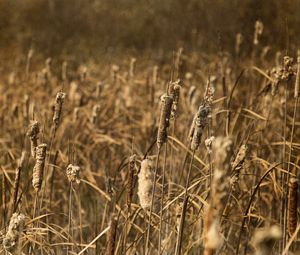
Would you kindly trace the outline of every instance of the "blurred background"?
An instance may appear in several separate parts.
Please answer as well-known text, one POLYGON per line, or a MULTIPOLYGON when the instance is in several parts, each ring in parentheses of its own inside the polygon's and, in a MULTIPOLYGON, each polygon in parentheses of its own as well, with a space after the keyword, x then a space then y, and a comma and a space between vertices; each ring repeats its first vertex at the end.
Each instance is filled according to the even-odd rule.
MULTIPOLYGON (((196 48, 207 52, 211 51, 216 52, 220 50, 233 51, 236 33, 242 33, 245 41, 252 40, 255 20, 260 20, 264 23, 263 44, 271 44, 273 50, 299 47, 300 33, 300 0, 168 0, 53 0, 0 0, 0 55, 14 57, 21 53, 26 54, 30 48, 47 56, 66 55, 79 56, 83 54, 87 57, 130 52, 139 52, 149 50, 171 51, 182 46, 186 49, 196 48)), ((245 50, 250 52, 251 43, 247 43, 245 50)))

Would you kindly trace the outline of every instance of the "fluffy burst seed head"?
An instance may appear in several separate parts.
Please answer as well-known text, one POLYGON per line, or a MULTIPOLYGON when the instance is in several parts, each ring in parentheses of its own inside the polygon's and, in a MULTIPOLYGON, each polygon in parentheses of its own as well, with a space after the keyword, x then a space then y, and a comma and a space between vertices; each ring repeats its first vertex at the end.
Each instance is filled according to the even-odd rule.
POLYGON ((148 209, 151 205, 151 196, 153 181, 153 175, 154 161, 149 158, 143 160, 141 164, 141 168, 140 172, 138 176, 138 195, 141 207, 144 209, 148 209))
POLYGON ((66 171, 67 176, 70 183, 72 183, 76 182, 78 185, 80 182, 80 178, 79 176, 81 169, 80 167, 75 165, 69 164, 66 171))

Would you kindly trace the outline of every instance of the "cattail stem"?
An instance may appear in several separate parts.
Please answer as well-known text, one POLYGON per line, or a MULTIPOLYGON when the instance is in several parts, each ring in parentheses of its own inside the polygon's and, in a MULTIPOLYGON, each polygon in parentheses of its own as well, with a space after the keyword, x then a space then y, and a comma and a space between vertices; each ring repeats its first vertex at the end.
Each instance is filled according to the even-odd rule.
POLYGON ((155 194, 156 184, 158 168, 159 160, 161 152, 160 146, 159 148, 158 146, 158 151, 156 161, 155 169, 152 188, 151 200, 151 204, 149 212, 148 226, 147 229, 146 243, 145 250, 145 255, 148 255, 149 250, 149 246, 151 230, 151 224, 152 214, 154 202, 154 198, 155 194))
POLYGON ((175 251, 175 255, 180 255, 181 253, 182 239, 182 235, 184 230, 185 212, 187 207, 188 199, 188 189, 190 180, 190 176, 193 163, 195 154, 195 148, 192 153, 192 156, 188 171, 185 188, 184 201, 186 204, 187 205, 183 205, 182 210, 180 222, 180 228, 178 232, 176 246, 175 251))
POLYGON ((165 147, 164 160, 162 176, 162 186, 161 199, 160 216, 159 233, 158 250, 159 254, 161 254, 161 249, 162 235, 163 225, 162 227, 163 211, 164 198, 165 188, 164 190, 165 184, 165 172, 167 160, 167 143, 165 143, 165 147))

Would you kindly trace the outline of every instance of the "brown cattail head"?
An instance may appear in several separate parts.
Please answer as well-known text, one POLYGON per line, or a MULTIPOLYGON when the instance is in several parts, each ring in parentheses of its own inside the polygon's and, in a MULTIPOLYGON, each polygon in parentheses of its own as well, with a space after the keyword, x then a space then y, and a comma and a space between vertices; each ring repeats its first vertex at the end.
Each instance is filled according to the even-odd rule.
POLYGON ((172 96, 165 94, 161 97, 161 103, 162 103, 161 107, 160 118, 160 122, 158 127, 157 140, 157 147, 160 149, 162 146, 167 140, 167 135, 168 137, 167 130, 168 129, 170 122, 170 117, 172 108, 173 98, 172 96))
POLYGON ((196 118, 194 122, 194 126, 192 128, 190 132, 190 137, 192 137, 191 142, 191 149, 193 150, 197 150, 201 142, 203 131, 207 124, 207 120, 209 115, 211 111, 211 106, 205 103, 201 104, 197 113, 196 118))
POLYGON ((294 60, 294 59, 288 56, 284 56, 283 61, 283 69, 281 73, 281 80, 289 81, 290 79, 294 74, 293 66, 294 60))
POLYGON ((65 60, 62 64, 62 81, 67 81, 67 80, 68 76, 67 78, 68 66, 68 62, 66 61, 65 60))
POLYGON ((106 255, 113 255, 115 254, 116 242, 117 231, 118 221, 117 217, 113 214, 110 221, 110 227, 108 235, 107 247, 106 251, 106 255))
POLYGON ((78 185, 80 182, 80 176, 79 176, 81 169, 80 167, 75 165, 69 164, 66 171, 67 176, 70 183, 72 183, 76 182, 78 185))
POLYGON ((233 162, 231 162, 231 180, 230 182, 233 190, 237 190, 239 186, 239 184, 238 186, 239 180, 240 172, 243 167, 247 153, 247 149, 248 149, 246 145, 242 145, 239 150, 233 162))
POLYGON ((3 240, 3 246, 6 251, 11 252, 14 254, 22 254, 17 251, 16 251, 20 245, 19 240, 20 242, 20 237, 22 233, 25 221, 25 216, 22 214, 20 214, 14 213, 11 218, 9 223, 8 230, 3 240))
POLYGON ((153 68, 152 79, 152 83, 154 87, 157 83, 158 81, 158 67, 156 64, 153 68))
POLYGON ((178 81, 172 83, 171 86, 171 94, 173 98, 173 102, 171 112, 171 118, 174 119, 176 118, 176 116, 179 100, 180 93, 181 87, 181 82, 180 80, 176 80, 178 81))
POLYGON ((43 178, 43 174, 45 163, 46 154, 47 146, 46 144, 42 144, 38 145, 36 153, 36 162, 33 171, 33 175, 32 184, 36 192, 39 192, 41 188, 43 178))
POLYGON ((263 23, 260 21, 256 21, 255 25, 254 40, 254 42, 253 40, 254 45, 258 45, 259 41, 259 36, 261 36, 263 32, 263 27, 264 29, 263 23))
POLYGON ((134 77, 136 64, 136 58, 131 58, 130 63, 129 76, 130 78, 134 77))
POLYGON ((134 153, 129 159, 128 172, 126 188, 127 190, 127 204, 128 208, 129 208, 132 202, 133 192, 133 184, 134 180, 135 168, 136 155, 134 153))
POLYGON ((236 54, 239 55, 242 42, 243 42, 243 37, 241 33, 239 33, 236 35, 235 50, 236 54))
POLYGON ((36 158, 36 148, 38 144, 38 135, 40 131, 39 128, 39 123, 36 121, 32 121, 30 125, 29 129, 27 133, 27 136, 29 136, 31 143, 31 154, 33 158, 36 158))
POLYGON ((295 98, 299 97, 300 93, 300 56, 298 56, 297 59, 297 65, 296 78, 295 85, 294 96, 295 98))
POLYGON ((296 229, 297 225, 297 198, 298 198, 297 194, 298 186, 297 179, 295 178, 291 178, 289 184, 288 206, 288 232, 290 235, 291 236, 293 235, 296 229))
POLYGON ((144 209, 148 209, 151 205, 151 197, 153 181, 154 173, 153 175, 154 164, 153 160, 149 158, 145 158, 141 163, 141 168, 140 172, 138 176, 138 195, 141 207, 144 209))
POLYGON ((264 229, 260 229, 256 230, 256 231, 253 238, 253 244, 256 249, 255 255, 270 255, 274 254, 272 250, 273 247, 275 242, 280 239, 282 235, 281 231, 279 227, 274 225, 275 226, 268 227, 264 229))
POLYGON ((58 92, 56 96, 56 98, 54 108, 54 112, 53 121, 55 130, 57 129, 61 115, 62 111, 62 108, 66 94, 63 92, 58 92))
POLYGON ((97 123, 99 119, 100 105, 98 104, 96 105, 94 105, 92 110, 91 123, 93 124, 97 124, 97 123))

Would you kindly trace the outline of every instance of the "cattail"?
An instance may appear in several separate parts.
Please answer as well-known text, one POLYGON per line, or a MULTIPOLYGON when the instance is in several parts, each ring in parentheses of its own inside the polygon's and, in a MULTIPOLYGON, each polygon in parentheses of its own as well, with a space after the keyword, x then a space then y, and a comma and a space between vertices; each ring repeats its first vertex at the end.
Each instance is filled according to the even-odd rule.
POLYGON ((75 107, 73 111, 73 121, 75 122, 79 119, 79 115, 80 109, 79 107, 75 107))
POLYGON ((131 58, 130 62, 129 75, 130 78, 134 77, 136 64, 136 58, 131 58))
POLYGON ((201 142, 201 140, 203 132, 204 129, 207 124, 207 118, 211 111, 211 109, 210 105, 202 104, 202 106, 201 104, 197 113, 197 116, 194 123, 192 138, 191 143, 191 149, 193 150, 197 150, 201 142))
POLYGON ((28 77, 30 72, 31 59, 32 59, 34 53, 33 49, 30 49, 27 56, 26 71, 26 77, 28 77))
POLYGON ((98 82, 96 86, 96 87, 95 97, 98 99, 100 98, 102 92, 103 86, 102 82, 98 82))
POLYGON ((115 253, 116 242, 117 230, 118 221, 114 214, 113 214, 110 221, 110 229, 108 235, 108 239, 107 246, 106 255, 114 255, 115 253))
POLYGON ((88 71, 87 67, 84 66, 81 68, 80 77, 81 82, 85 82, 87 78, 87 71, 88 71))
POLYGON ((204 221, 204 232, 203 230, 204 238, 204 255, 213 255, 216 250, 220 247, 222 243, 222 239, 220 233, 220 222, 215 210, 210 206, 208 205, 205 212, 204 221))
POLYGON ((62 64, 62 81, 65 81, 63 82, 67 81, 67 76, 68 64, 65 60, 62 64))
POLYGON ((296 77, 295 86, 294 97, 297 98, 299 97, 300 93, 300 56, 298 56, 297 59, 297 66, 296 77))
POLYGON ((172 89, 171 94, 173 98, 173 102, 171 112, 171 118, 174 119, 176 118, 176 115, 179 101, 180 91, 181 89, 180 80, 177 80, 177 81, 173 83, 171 89, 172 89))
POLYGON ((156 64, 153 68, 152 79, 152 83, 154 87, 157 83, 158 79, 158 67, 156 64))
POLYGON ((216 208, 218 212, 221 216, 226 205, 225 202, 229 189, 229 184, 228 179, 230 164, 230 158, 232 154, 232 140, 227 137, 217 137, 214 141, 213 146, 214 164, 215 170, 214 168, 214 173, 212 181, 211 193, 212 205, 216 208))
POLYGON ((127 191, 127 204, 128 208, 129 208, 132 202, 133 192, 133 187, 135 168, 135 164, 136 156, 134 153, 129 159, 128 174, 126 187, 127 191))
POLYGON ((99 119, 100 105, 98 104, 93 106, 91 121, 92 124, 96 124, 97 123, 99 119))
POLYGON ((46 144, 39 144, 36 151, 36 162, 33 171, 33 175, 32 184, 36 192, 39 192, 41 188, 43 178, 43 174, 45 163, 46 154, 47 146, 46 144))
POLYGON ((291 236, 293 235, 296 229, 297 225, 297 192, 298 186, 297 179, 295 178, 291 178, 289 184, 288 206, 288 231, 291 236))
POLYGON ((54 112, 53 121, 55 130, 57 129, 61 115, 62 112, 62 108, 66 94, 62 92, 58 92, 56 96, 56 98, 54 108, 54 112))
POLYGON ((32 121, 30 125, 30 127, 27 133, 27 136, 29 136, 31 143, 31 154, 33 158, 36 158, 36 149, 38 145, 38 135, 40 131, 39 128, 39 123, 36 121, 32 121))
POLYGON ((255 26, 254 39, 253 43, 255 44, 253 45, 258 45, 259 41, 259 36, 261 36, 263 32, 263 23, 260 21, 256 21, 255 26))
POLYGON ((242 167, 245 160, 246 155, 247 153, 247 149, 248 149, 246 145, 243 144, 240 148, 235 158, 235 159, 231 164, 232 171, 239 171, 242 167))
POLYGON ((248 149, 246 145, 242 145, 239 150, 236 156, 234 161, 231 164, 231 169, 232 173, 231 176, 231 180, 230 182, 233 189, 233 190, 237 190, 240 172, 243 167, 244 162, 246 157, 247 152, 247 148, 248 149))
POLYGON ((283 61, 283 69, 281 73, 281 80, 289 81, 292 76, 294 75, 293 66, 294 59, 288 56, 284 56, 283 61))
POLYGON ((160 121, 158 129, 157 138, 157 146, 159 150, 162 146, 167 140, 167 130, 169 126, 169 124, 171 112, 173 100, 173 97, 169 95, 165 94, 161 97, 161 103, 162 103, 160 115, 160 121))
POLYGON ((20 182, 20 178, 21 172, 24 167, 26 155, 26 153, 27 152, 23 151, 20 159, 18 163, 18 165, 16 169, 15 176, 14 184, 13 189, 13 197, 12 208, 12 212, 15 212, 17 202, 19 186, 20 182))
POLYGON ((274 226, 269 227, 264 229, 260 229, 256 230, 256 231, 253 238, 253 242, 254 246, 256 249, 255 255, 270 255, 274 254, 272 250, 273 247, 276 241, 280 239, 282 235, 279 227, 274 225, 274 226))
POLYGON ((70 183, 72 183, 76 182, 78 185, 80 182, 80 176, 79 176, 81 169, 80 167, 75 165, 69 164, 66 171, 67 176, 70 183))
POLYGON ((45 62, 46 67, 45 68, 47 75, 48 78, 51 77, 52 70, 51 72, 52 59, 51 58, 47 58, 45 62))
POLYGON ((23 115, 25 119, 27 119, 29 115, 29 108, 30 102, 29 95, 27 94, 25 94, 23 98, 23 115))
POLYGON ((120 68, 118 65, 112 65, 111 70, 111 75, 113 84, 115 84, 117 80, 118 76, 118 75, 120 68))
POLYGON ((152 159, 148 158, 144 159, 141 163, 141 168, 140 172, 138 176, 138 195, 141 207, 146 210, 146 209, 150 208, 151 204, 151 199, 153 180, 154 175, 153 173, 154 163, 152 159))
POLYGON ((213 142, 215 139, 214 135, 213 137, 212 135, 211 137, 206 139, 205 141, 205 145, 208 152, 210 155, 212 152, 212 146, 213 142))
POLYGON ((25 216, 22 214, 14 213, 11 218, 9 224, 8 230, 3 240, 3 245, 4 249, 12 254, 21 254, 20 251, 21 246, 20 243, 20 237, 22 233, 24 226, 25 220, 25 216))
POLYGON ((238 33, 236 36, 235 51, 237 56, 238 55, 239 55, 242 42, 243 42, 243 37, 241 33, 238 33))

